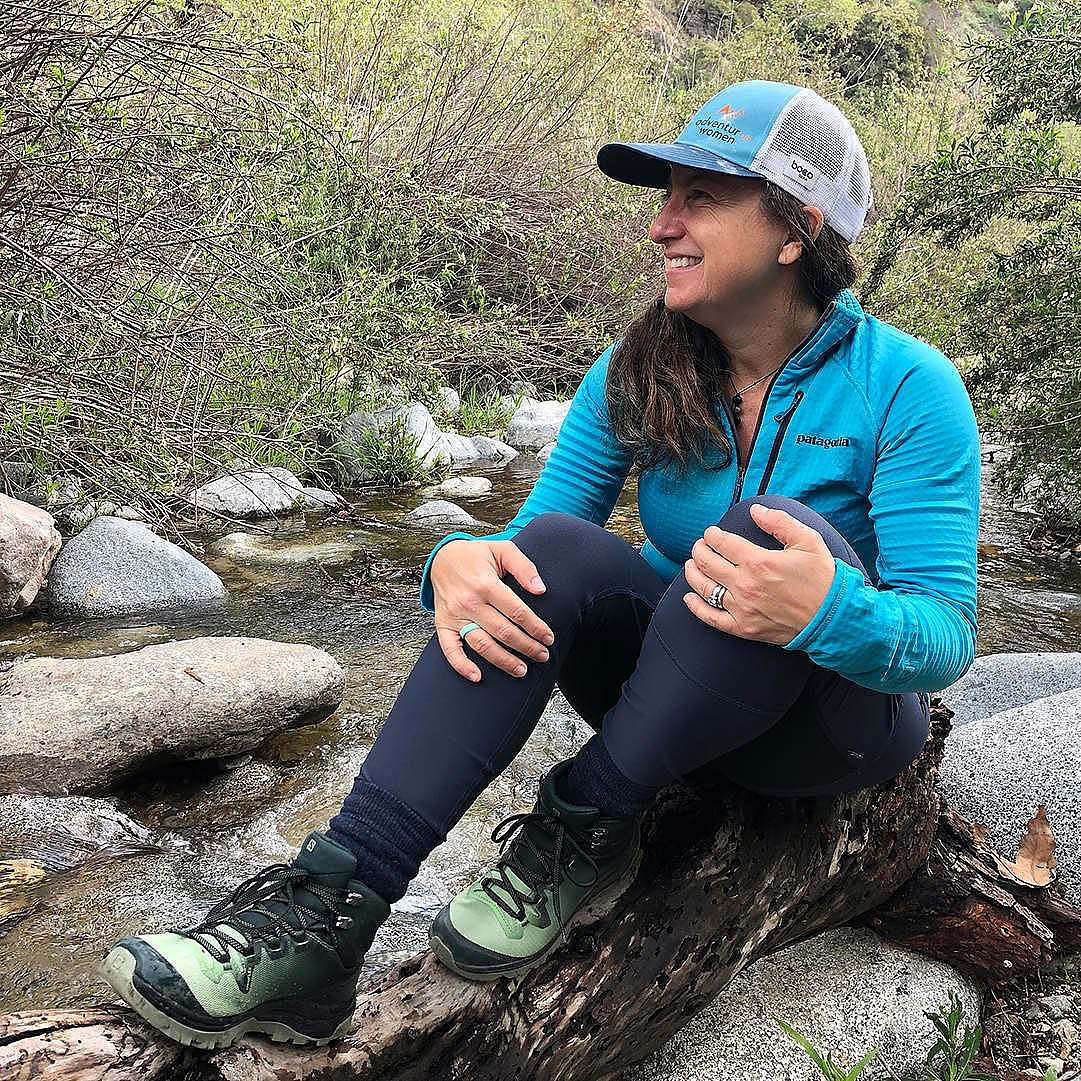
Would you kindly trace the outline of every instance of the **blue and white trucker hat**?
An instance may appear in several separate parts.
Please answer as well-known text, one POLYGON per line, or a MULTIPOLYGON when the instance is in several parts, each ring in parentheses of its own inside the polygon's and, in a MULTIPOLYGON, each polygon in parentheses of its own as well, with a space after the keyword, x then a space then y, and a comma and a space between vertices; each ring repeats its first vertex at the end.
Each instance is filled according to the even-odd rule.
POLYGON ((597 160, 601 171, 617 181, 650 187, 666 187, 671 164, 743 176, 768 178, 789 193, 822 210, 825 222, 851 244, 862 229, 873 200, 869 167, 863 147, 852 126, 839 109, 809 88, 771 81, 755 80, 734 83, 715 95, 699 109, 673 143, 607 143, 599 149, 597 160))

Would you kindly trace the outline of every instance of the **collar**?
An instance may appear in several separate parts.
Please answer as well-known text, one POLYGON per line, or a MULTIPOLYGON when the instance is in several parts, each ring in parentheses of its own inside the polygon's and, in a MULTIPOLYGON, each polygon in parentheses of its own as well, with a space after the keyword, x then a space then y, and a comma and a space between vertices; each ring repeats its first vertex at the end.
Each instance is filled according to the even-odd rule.
POLYGON ((816 330, 785 365, 785 369, 810 370, 822 364, 828 352, 849 334, 865 317, 865 313, 857 299, 850 289, 843 289, 834 300, 816 330))

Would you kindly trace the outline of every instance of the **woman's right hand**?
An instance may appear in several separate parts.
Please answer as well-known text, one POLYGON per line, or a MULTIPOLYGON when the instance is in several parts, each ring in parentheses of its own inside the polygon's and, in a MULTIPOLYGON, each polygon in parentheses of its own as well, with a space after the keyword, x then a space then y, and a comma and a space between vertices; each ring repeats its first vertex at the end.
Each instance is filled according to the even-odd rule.
POLYGON ((443 545, 433 561, 429 572, 434 594, 434 619, 439 643, 452 668, 466 678, 477 682, 481 677, 480 669, 466 656, 459 630, 471 621, 480 624, 465 635, 470 647, 492 664, 514 676, 525 676, 526 668, 520 657, 503 648, 502 643, 537 661, 546 662, 550 656, 545 646, 554 643, 554 633, 501 578, 508 573, 531 592, 544 593, 537 567, 511 540, 491 541, 458 539, 443 545))

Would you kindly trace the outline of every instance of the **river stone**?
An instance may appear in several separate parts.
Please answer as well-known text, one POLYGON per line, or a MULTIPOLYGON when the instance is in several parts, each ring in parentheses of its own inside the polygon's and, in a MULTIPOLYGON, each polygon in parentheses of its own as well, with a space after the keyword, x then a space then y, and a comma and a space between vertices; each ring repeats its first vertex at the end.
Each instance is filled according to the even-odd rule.
POLYGON ((126 654, 86 659, 40 658, 18 661, 0 679, 0 792, 19 791, 54 795, 98 792, 143 769, 178 760, 216 758, 249 751, 275 732, 325 719, 341 702, 345 685, 343 670, 329 654, 310 646, 239 637, 205 637, 147 646, 126 654))
POLYGON ((519 456, 519 451, 502 441, 488 436, 478 435, 471 438, 477 453, 478 458, 499 463, 505 463, 519 456))
POLYGON ((447 478, 437 485, 429 486, 421 489, 421 494, 428 496, 444 495, 450 497, 469 498, 487 495, 492 490, 492 482, 488 477, 462 475, 447 478))
POLYGON ((359 549, 356 545, 340 541, 330 541, 318 543, 270 544, 253 535, 241 532, 234 532, 218 538, 209 544, 206 551, 208 556, 221 556, 236 563, 266 566, 295 566, 309 563, 330 566, 348 564, 357 558, 359 549))
POLYGON ((868 929, 835 928, 761 959, 740 973, 730 986, 654 1054, 620 1076, 620 1081, 747 1081, 820 1081, 821 1075, 806 1054, 773 1021, 779 1017, 839 1063, 851 1068, 873 1046, 879 1052, 860 1080, 910 1076, 917 1073, 937 1035, 924 1011, 936 1011, 948 1002, 950 990, 958 992, 968 1024, 977 1024, 982 999, 977 985, 944 964, 885 942, 868 929))
POLYGON ((91 617, 138 614, 179 607, 197 607, 219 601, 228 594, 220 578, 188 552, 154 534, 147 525, 114 517, 99 517, 65 545, 54 562, 49 581, 50 606, 55 613, 91 617))
POLYGON ((400 525, 427 529, 435 531, 445 532, 447 526, 460 527, 468 529, 487 527, 485 523, 475 518, 467 511, 455 504, 446 500, 429 500, 398 519, 400 525))
POLYGON ((12 615, 27 608, 34 600, 61 546, 61 537, 50 514, 28 503, 0 494, 0 617, 12 615))
POLYGON ((305 508, 313 511, 344 508, 348 505, 345 499, 335 493, 327 490, 311 487, 303 487, 302 492, 305 508))
POLYGON ((156 849, 186 849, 191 847, 175 834, 156 834, 120 810, 112 800, 85 796, 35 796, 15 794, 0 796, 0 852, 6 858, 27 859, 49 872, 69 870, 82 863, 96 852, 105 850, 112 856, 156 849))
POLYGON ((537 459, 543 462, 547 460, 555 446, 557 443, 553 440, 542 447, 537 453, 537 459))
POLYGON ((510 421, 505 437, 507 444, 520 449, 540 450, 548 443, 554 441, 571 404, 571 400, 537 402, 532 399, 524 399, 510 421))
POLYGON ((1056 839, 1055 852, 1064 893, 1073 903, 1081 903, 1081 754, 1081 689, 1074 689, 973 721, 953 731, 947 740, 939 774, 939 788, 950 806, 966 818, 984 823, 989 829, 989 839, 1001 855, 1013 860, 1027 823, 1042 802, 1056 839))
POLYGON ((978 657, 965 675, 951 686, 939 692, 945 704, 956 713, 951 722, 955 727, 1056 694, 1081 687, 1081 652, 1030 652, 1026 653, 999 653, 978 657))
POLYGON ((185 496, 187 502, 197 509, 230 517, 250 518, 271 517, 292 511, 298 503, 303 503, 303 485, 291 471, 278 467, 260 467, 232 472, 196 489, 185 496))

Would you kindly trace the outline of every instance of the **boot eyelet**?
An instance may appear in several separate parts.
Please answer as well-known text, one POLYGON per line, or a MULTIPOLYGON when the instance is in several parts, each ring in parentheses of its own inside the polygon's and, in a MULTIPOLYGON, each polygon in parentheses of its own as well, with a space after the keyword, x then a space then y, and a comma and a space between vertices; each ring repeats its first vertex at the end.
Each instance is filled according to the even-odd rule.
POLYGON ((335 927, 349 927, 354 923, 353 918, 348 916, 339 916, 335 922, 335 927))

